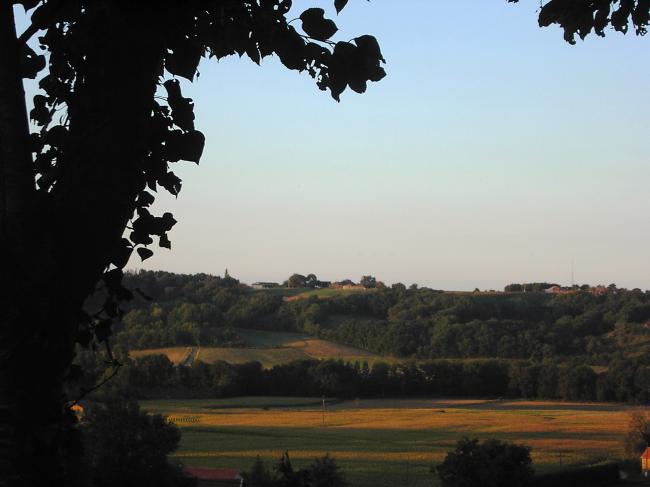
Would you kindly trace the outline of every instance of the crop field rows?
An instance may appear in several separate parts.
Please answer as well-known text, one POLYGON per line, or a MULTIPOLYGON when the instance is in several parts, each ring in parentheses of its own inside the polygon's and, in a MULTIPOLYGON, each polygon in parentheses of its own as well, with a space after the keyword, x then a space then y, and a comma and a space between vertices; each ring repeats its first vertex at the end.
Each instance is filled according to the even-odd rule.
POLYGON ((168 413, 183 432, 181 447, 174 456, 188 465, 231 467, 247 470, 258 455, 272 465, 287 450, 296 465, 302 466, 327 453, 335 457, 347 475, 353 487, 405 485, 416 486, 432 485, 434 478, 429 469, 462 437, 494 438, 524 443, 532 447, 534 464, 538 471, 546 471, 573 465, 585 465, 623 456, 621 436, 629 420, 629 408, 611 405, 525 401, 439 400, 371 400, 349 401, 328 404, 324 411, 315 398, 237 398, 223 403, 219 400, 153 401, 144 402, 143 407, 153 412, 168 413))

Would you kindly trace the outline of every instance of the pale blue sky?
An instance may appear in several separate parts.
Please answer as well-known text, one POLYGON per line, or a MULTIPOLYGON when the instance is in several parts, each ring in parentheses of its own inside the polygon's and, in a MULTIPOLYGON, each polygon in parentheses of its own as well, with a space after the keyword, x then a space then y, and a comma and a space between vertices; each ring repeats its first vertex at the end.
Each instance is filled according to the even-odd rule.
MULTIPOLYGON (((399 281, 446 289, 501 288, 509 282, 552 281, 569 284, 572 258, 577 282, 650 288, 650 217, 648 143, 650 139, 648 39, 611 32, 605 39, 593 37, 572 47, 565 43, 559 28, 537 28, 538 2, 525 0, 515 6, 502 0, 439 1, 351 0, 337 21, 340 29, 337 40, 371 32, 379 39, 387 64, 388 76, 362 96, 346 90, 339 105, 317 88, 308 76, 288 71, 275 59, 266 58, 260 68, 244 58, 202 62, 199 81, 184 85, 185 96, 194 97, 198 126, 208 139, 200 167, 184 162, 174 167, 185 182, 179 199, 161 196, 156 208, 173 212, 179 222, 171 233, 172 252, 162 249, 142 265, 134 259, 130 266, 184 272, 222 273, 225 268, 245 282, 284 279, 293 272, 314 273, 323 279, 358 278, 367 272, 388 283, 399 281)), ((330 6, 331 1, 294 2, 297 12, 305 6, 330 6)))

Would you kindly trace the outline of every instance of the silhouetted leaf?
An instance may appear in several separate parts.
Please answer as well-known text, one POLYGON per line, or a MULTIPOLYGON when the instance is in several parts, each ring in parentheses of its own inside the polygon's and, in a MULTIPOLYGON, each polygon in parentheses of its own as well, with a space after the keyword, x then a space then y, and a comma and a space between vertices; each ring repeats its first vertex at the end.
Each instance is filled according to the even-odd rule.
POLYGON ((142 207, 147 207, 151 205, 155 200, 154 196, 150 193, 146 191, 142 191, 138 197, 137 203, 137 206, 142 207))
POLYGON ((335 46, 329 66, 329 72, 330 90, 334 99, 339 101, 339 95, 344 91, 347 86, 350 75, 349 66, 355 56, 356 46, 348 42, 338 42, 335 46))
POLYGON ((162 233, 163 232, 169 231, 177 222, 174 218, 172 214, 168 212, 165 212, 161 218, 160 217, 162 233))
POLYGON ((131 243, 126 238, 122 238, 119 243, 116 247, 113 252, 113 256, 111 262, 118 268, 124 268, 128 262, 131 255, 132 251, 131 243))
POLYGON ((183 77, 191 81, 195 75, 203 50, 202 46, 186 39, 171 48, 171 52, 167 53, 165 57, 165 67, 171 74, 183 77))
POLYGON ((368 58, 374 61, 378 61, 385 62, 381 52, 380 47, 375 37, 370 35, 364 35, 358 37, 354 39, 355 43, 362 53, 368 58))
POLYGON ((139 244, 148 245, 154 242, 152 238, 151 238, 149 234, 141 230, 135 230, 130 233, 129 238, 133 244, 137 245, 139 244))
POLYGON ((23 44, 21 54, 21 74, 23 78, 35 79, 38 72, 45 68, 46 61, 45 60, 45 56, 36 54, 27 44, 23 44))
POLYGON ((258 65, 260 64, 260 52, 257 47, 256 45, 252 44, 249 43, 246 49, 246 53, 251 60, 258 65))
POLYGON ((305 69, 305 63, 304 59, 305 45, 304 41, 291 25, 280 31, 273 37, 273 48, 283 64, 289 69, 301 71, 305 69))
POLYGON ((49 110, 47 106, 47 97, 41 95, 37 95, 33 97, 34 108, 30 112, 30 119, 34 121, 38 126, 43 126, 48 124, 51 120, 51 115, 49 110))
POLYGON ((180 160, 192 161, 198 164, 204 148, 205 138, 201 132, 194 130, 184 133, 178 130, 173 130, 168 133, 165 142, 165 156, 168 161, 172 162, 176 162, 180 160))
POLYGON ((114 294, 118 287, 120 287, 123 276, 123 273, 121 269, 112 269, 112 270, 105 272, 102 277, 103 281, 104 281, 109 292, 114 294))
POLYGON ((181 179, 172 172, 168 171, 162 175, 157 179, 157 182, 170 193, 175 196, 179 193, 181 189, 182 183, 181 179))
POLYGON ((302 29, 308 36, 321 41, 326 41, 336 33, 338 29, 336 25, 332 20, 324 18, 324 10, 320 8, 311 8, 304 11, 300 16, 300 20, 302 20, 302 29))
POLYGON ((320 45, 314 42, 310 42, 305 45, 305 55, 308 61, 314 61, 320 64, 327 64, 331 58, 332 53, 327 49, 320 45))
POLYGON ((159 246, 162 247, 166 248, 171 249, 171 243, 166 234, 159 237, 159 246))
POLYGON ((104 319, 96 322, 94 328, 95 336, 99 342, 104 342, 110 337, 111 333, 111 328, 112 320, 108 319, 104 319))
POLYGON ((163 84, 168 94, 167 101, 172 111, 171 113, 171 117, 175 125, 186 131, 194 130, 194 104, 190 98, 184 98, 181 93, 180 85, 177 80, 168 80, 163 84))
POLYGON ((346 5, 348 1, 349 0, 335 0, 334 3, 335 8, 337 12, 337 14, 341 12, 346 5))
POLYGON ((63 146, 68 135, 66 128, 61 125, 56 125, 51 128, 43 135, 43 139, 44 143, 52 146, 59 147, 63 146))
POLYGON ((138 249, 137 247, 137 252, 139 255, 142 261, 143 261, 149 258, 154 255, 153 251, 147 248, 143 247, 139 247, 138 249))

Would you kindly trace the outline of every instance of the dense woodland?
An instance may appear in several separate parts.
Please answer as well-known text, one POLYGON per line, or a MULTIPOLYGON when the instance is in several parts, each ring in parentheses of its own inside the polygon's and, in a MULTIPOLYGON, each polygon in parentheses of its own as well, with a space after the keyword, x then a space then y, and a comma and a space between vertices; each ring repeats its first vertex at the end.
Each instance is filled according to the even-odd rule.
MULTIPOLYGON (((287 301, 282 292, 254 291, 230 277, 222 278, 203 274, 187 275, 143 271, 125 276, 126 284, 137 291, 115 334, 115 350, 126 367, 105 389, 132 397, 218 397, 242 395, 271 395, 348 397, 417 396, 530 397, 571 400, 594 400, 648 403, 650 387, 650 302, 648 293, 610 288, 606 294, 595 295, 585 291, 557 296, 542 293, 472 294, 452 293, 394 285, 390 288, 341 295, 325 299, 313 297, 287 301), (165 356, 155 355, 132 361, 127 355, 129 349, 189 345, 246 346, 237 332, 238 327, 308 333, 400 359, 385 362, 299 361, 265 370, 258 362, 236 365, 220 362, 209 364, 198 361, 191 367, 175 367, 165 356)), ((105 367, 92 352, 83 352, 78 356, 89 382, 101 379, 105 367)))
POLYGON ((618 358, 645 357, 650 348, 650 292, 610 288, 600 296, 585 291, 562 295, 539 293, 448 293, 425 288, 415 289, 396 284, 389 288, 339 295, 326 299, 312 298, 287 301, 279 290, 253 291, 231 277, 222 278, 203 274, 181 275, 162 272, 143 271, 124 276, 126 286, 137 291, 116 331, 115 343, 123 349, 194 345, 245 346, 235 328, 299 332, 321 337, 383 355, 419 359, 460 358, 492 358, 543 361, 577 361, 590 365, 606 365, 618 358))

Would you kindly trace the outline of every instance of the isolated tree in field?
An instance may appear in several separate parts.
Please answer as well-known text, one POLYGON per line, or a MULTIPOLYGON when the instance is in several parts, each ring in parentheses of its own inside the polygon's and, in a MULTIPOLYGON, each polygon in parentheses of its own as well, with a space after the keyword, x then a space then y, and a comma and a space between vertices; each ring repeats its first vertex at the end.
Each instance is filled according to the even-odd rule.
POLYGON ((624 438, 624 445, 626 453, 631 456, 636 456, 642 453, 650 444, 650 412, 642 410, 637 410, 630 414, 628 428, 624 438))
POLYGON ((459 441, 453 451, 448 452, 444 461, 434 469, 440 480, 442 487, 524 487, 530 485, 533 477, 532 464, 529 447, 491 439, 480 442, 476 439, 471 440, 466 438, 459 441))
POLYGON ((83 426, 85 449, 85 459, 88 469, 85 485, 100 487, 190 487, 196 484, 193 479, 184 477, 179 466, 168 463, 167 455, 177 449, 180 439, 180 432, 177 427, 169 423, 160 415, 153 415, 141 410, 137 403, 124 401, 120 399, 112 399, 104 406, 96 406, 89 414, 83 426))
POLYGON ((306 287, 313 288, 317 287, 319 281, 316 275, 312 273, 311 273, 307 275, 305 279, 305 283, 306 287))
POLYGON ((311 482, 313 487, 346 487, 348 484, 344 476, 338 466, 334 458, 327 455, 323 457, 315 459, 310 468, 310 474, 311 482))
POLYGON ((363 275, 360 280, 360 284, 366 288, 373 288, 377 287, 377 282, 375 277, 370 275, 363 275))
POLYGON ((287 287, 292 288, 301 288, 308 287, 308 280, 309 278, 305 276, 300 274, 294 273, 288 278, 287 283, 287 287))

